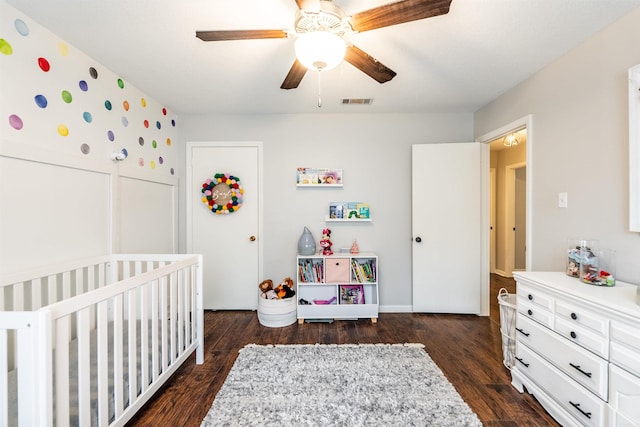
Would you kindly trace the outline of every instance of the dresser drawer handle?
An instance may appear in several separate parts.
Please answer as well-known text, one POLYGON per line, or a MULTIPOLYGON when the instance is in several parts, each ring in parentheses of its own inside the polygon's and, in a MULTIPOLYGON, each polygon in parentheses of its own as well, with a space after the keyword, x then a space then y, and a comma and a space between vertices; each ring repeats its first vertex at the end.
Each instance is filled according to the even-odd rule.
POLYGON ((570 333, 571 338, 576 339, 577 337, 577 336, 576 332, 572 331, 570 333))
POLYGON ((518 328, 515 329, 522 334, 527 337, 530 336, 530 333, 527 333, 522 330, 524 329, 518 328))
POLYGON ((533 311, 530 309, 528 309, 527 312, 529 316, 532 316, 533 315, 533 311))
POLYGON ((572 312, 570 316, 572 318, 570 319, 577 320, 577 316, 578 318, 577 314, 572 312))
POLYGON ((531 365, 529 364, 524 362, 522 358, 516 357, 515 358, 516 360, 526 367, 528 367, 531 365))
POLYGON ((590 419, 591 419, 592 412, 586 412, 581 409, 579 403, 574 403, 570 401, 569 402, 570 404, 585 416, 590 419))
POLYGON ((581 365, 574 365, 574 364, 570 362, 569 365, 584 375, 590 378, 592 377, 592 373, 583 371, 580 366, 581 365))

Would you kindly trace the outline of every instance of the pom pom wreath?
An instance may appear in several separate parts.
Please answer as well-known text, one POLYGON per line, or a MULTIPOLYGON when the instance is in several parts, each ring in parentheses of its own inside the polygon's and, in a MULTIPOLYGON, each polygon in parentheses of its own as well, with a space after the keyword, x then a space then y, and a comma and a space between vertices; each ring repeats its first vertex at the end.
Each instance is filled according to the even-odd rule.
POLYGON ((212 213, 219 214, 227 214, 235 212, 242 206, 244 190, 240 182, 240 178, 229 174, 217 173, 213 177, 206 180, 202 185, 202 201, 212 213))

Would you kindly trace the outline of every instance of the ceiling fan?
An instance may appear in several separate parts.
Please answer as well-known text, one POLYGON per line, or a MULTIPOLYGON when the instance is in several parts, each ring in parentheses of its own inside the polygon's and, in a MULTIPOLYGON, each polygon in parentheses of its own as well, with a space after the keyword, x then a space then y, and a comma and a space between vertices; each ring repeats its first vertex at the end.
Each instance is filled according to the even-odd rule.
POLYGON ((329 63, 323 59, 306 65, 300 60, 299 42, 312 35, 321 35, 337 39, 342 45, 342 54, 337 62, 343 59, 380 83, 384 83, 394 78, 396 73, 362 50, 350 43, 346 44, 342 38, 345 34, 361 32, 447 14, 452 0, 401 0, 348 16, 330 0, 295 0, 298 7, 296 14, 294 30, 271 29, 265 30, 228 30, 196 31, 196 37, 204 41, 217 41, 263 39, 295 37, 297 57, 282 84, 280 89, 292 89, 297 88, 309 67, 318 70, 329 69, 329 63))

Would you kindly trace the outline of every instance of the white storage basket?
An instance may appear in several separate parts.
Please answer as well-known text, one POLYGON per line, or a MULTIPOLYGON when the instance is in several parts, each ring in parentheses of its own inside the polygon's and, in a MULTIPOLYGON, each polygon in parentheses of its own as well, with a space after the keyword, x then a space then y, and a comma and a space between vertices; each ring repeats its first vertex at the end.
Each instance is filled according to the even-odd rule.
POLYGON ((296 322, 297 318, 297 312, 296 299, 295 297, 284 299, 271 300, 259 297, 258 310, 258 317, 259 321, 263 326, 272 327, 281 327, 288 326, 296 322))

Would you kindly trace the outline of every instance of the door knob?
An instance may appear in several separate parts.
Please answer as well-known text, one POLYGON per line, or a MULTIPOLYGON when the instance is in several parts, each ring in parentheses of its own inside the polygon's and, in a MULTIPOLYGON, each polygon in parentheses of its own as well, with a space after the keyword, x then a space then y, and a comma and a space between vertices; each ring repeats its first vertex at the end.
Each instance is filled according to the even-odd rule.
POLYGON ((256 240, 256 238, 253 234, 252 236, 250 236, 249 240, 252 242, 256 240))
POLYGON ((419 236, 415 238, 415 242, 420 243, 421 243, 422 240, 421 237, 420 238, 419 236))

